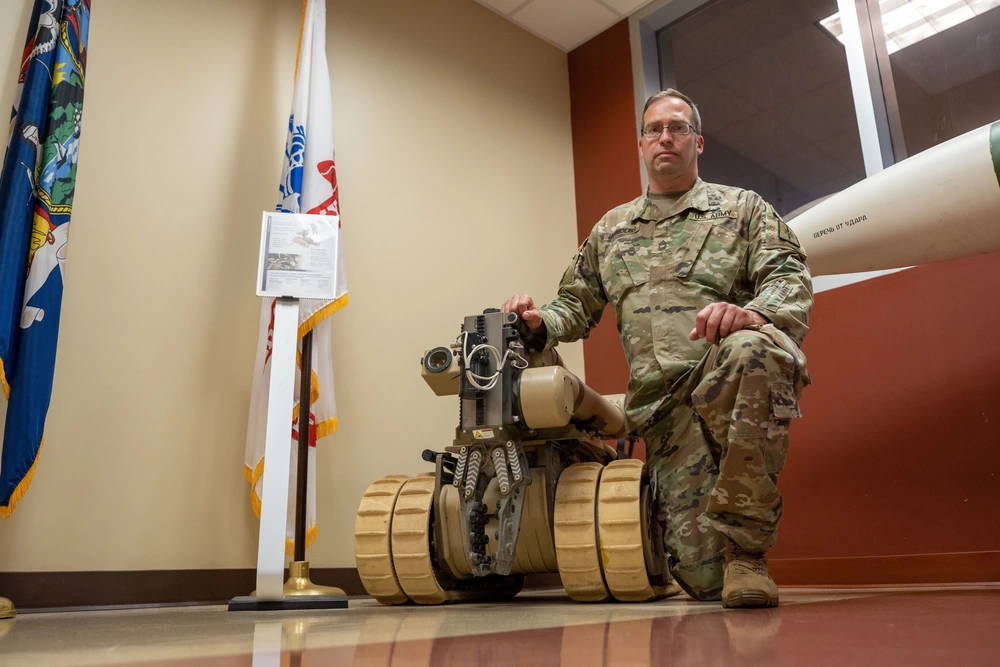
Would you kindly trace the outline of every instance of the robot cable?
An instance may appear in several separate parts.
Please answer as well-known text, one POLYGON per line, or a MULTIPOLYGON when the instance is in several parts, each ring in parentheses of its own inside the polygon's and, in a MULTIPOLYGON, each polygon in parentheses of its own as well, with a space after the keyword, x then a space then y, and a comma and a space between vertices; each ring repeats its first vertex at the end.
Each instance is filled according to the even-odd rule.
POLYGON ((487 391, 495 387, 509 358, 513 355, 512 366, 521 369, 527 368, 528 362, 522 355, 509 349, 502 355, 496 347, 485 343, 480 343, 469 350, 467 344, 468 332, 463 332, 462 348, 466 361, 466 376, 470 384, 482 391, 487 391), (487 376, 476 374, 470 368, 472 359, 481 352, 485 352, 493 358, 496 368, 495 372, 487 376))

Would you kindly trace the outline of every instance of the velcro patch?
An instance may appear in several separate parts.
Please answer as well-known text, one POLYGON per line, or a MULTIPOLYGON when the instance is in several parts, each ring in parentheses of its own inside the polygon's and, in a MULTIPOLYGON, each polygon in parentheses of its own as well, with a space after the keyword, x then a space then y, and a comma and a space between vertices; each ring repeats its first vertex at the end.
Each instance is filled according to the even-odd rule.
POLYGON ((779 239, 788 243, 797 248, 801 247, 799 241, 794 233, 788 225, 783 221, 779 219, 777 223, 778 230, 777 234, 779 239))
POLYGON ((610 243, 619 237, 638 234, 639 229, 636 225, 632 227, 621 227, 612 231, 606 238, 606 242, 610 243))
POLYGON ((711 220, 723 218, 735 218, 736 214, 734 210, 730 209, 715 209, 702 213, 698 212, 694 212, 689 215, 688 220, 697 221, 711 220))
POLYGON ((775 313, 791 292, 791 287, 784 279, 779 279, 766 287, 762 294, 766 296, 764 305, 765 309, 775 313))

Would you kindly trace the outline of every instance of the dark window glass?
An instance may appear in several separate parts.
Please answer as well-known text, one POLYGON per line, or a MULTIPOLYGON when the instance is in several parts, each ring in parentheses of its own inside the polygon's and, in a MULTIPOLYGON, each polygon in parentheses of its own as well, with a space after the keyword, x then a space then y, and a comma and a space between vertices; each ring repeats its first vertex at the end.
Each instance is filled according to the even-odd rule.
POLYGON ((706 148, 700 159, 700 175, 706 180, 756 190, 784 216, 809 202, 841 190, 865 177, 844 47, 818 23, 837 12, 836 0, 719 0, 661 30, 657 35, 663 88, 673 87, 692 97, 700 109, 706 148))
POLYGON ((1000 2, 985 0, 925 0, 918 2, 883 0, 880 5, 906 153, 911 155, 1000 118, 1000 6, 1000 2))

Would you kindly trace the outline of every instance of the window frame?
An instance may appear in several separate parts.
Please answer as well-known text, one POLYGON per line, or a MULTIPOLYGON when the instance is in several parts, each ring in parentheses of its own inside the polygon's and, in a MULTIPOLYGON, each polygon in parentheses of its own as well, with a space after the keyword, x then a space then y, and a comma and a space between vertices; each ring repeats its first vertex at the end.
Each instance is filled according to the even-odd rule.
MULTIPOLYGON (((845 50, 858 130, 867 178, 907 156, 899 110, 883 28, 878 0, 836 0, 844 28, 845 50)), ((711 4, 723 0, 656 0, 629 17, 630 44, 633 67, 633 86, 636 117, 635 129, 637 140, 643 104, 649 96, 670 85, 672 74, 662 70, 657 38, 658 31, 711 4)), ((903 269, 888 270, 817 277, 814 281, 815 291, 819 292, 895 272, 903 269)), ((640 169, 643 190, 648 187, 648 179, 644 169, 640 169)))

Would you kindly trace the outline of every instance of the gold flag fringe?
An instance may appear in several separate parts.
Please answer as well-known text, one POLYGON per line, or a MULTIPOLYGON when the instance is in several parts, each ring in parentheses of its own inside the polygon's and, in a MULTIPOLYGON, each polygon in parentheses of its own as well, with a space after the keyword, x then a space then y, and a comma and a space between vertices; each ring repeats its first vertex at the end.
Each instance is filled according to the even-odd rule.
POLYGON ((10 386, 7 380, 6 375, 4 364, 2 359, 0 359, 0 386, 2 386, 5 398, 9 398, 10 392, 10 386))
POLYGON ((38 450, 36 452, 34 461, 28 471, 11 494, 7 505, 0 506, 0 519, 6 519, 10 517, 18 502, 26 493, 33 479, 44 443, 44 434, 40 441, 38 450))
MULTIPOLYGON (((261 512, 261 500, 255 491, 257 483, 261 480, 264 469, 264 457, 262 457, 253 469, 244 464, 244 475, 249 485, 249 499, 254 516, 259 520, 261 512)), ((318 439, 337 431, 339 423, 337 417, 333 417, 316 425, 318 439)), ((314 523, 306 531, 306 547, 311 546, 318 537, 318 525, 314 523)), ((294 540, 286 538, 286 554, 294 554, 294 540)))
POLYGON ((326 305, 311 316, 304 322, 300 323, 298 330, 298 338, 300 339, 322 321, 345 306, 349 304, 349 293, 345 292, 344 294, 326 305))

